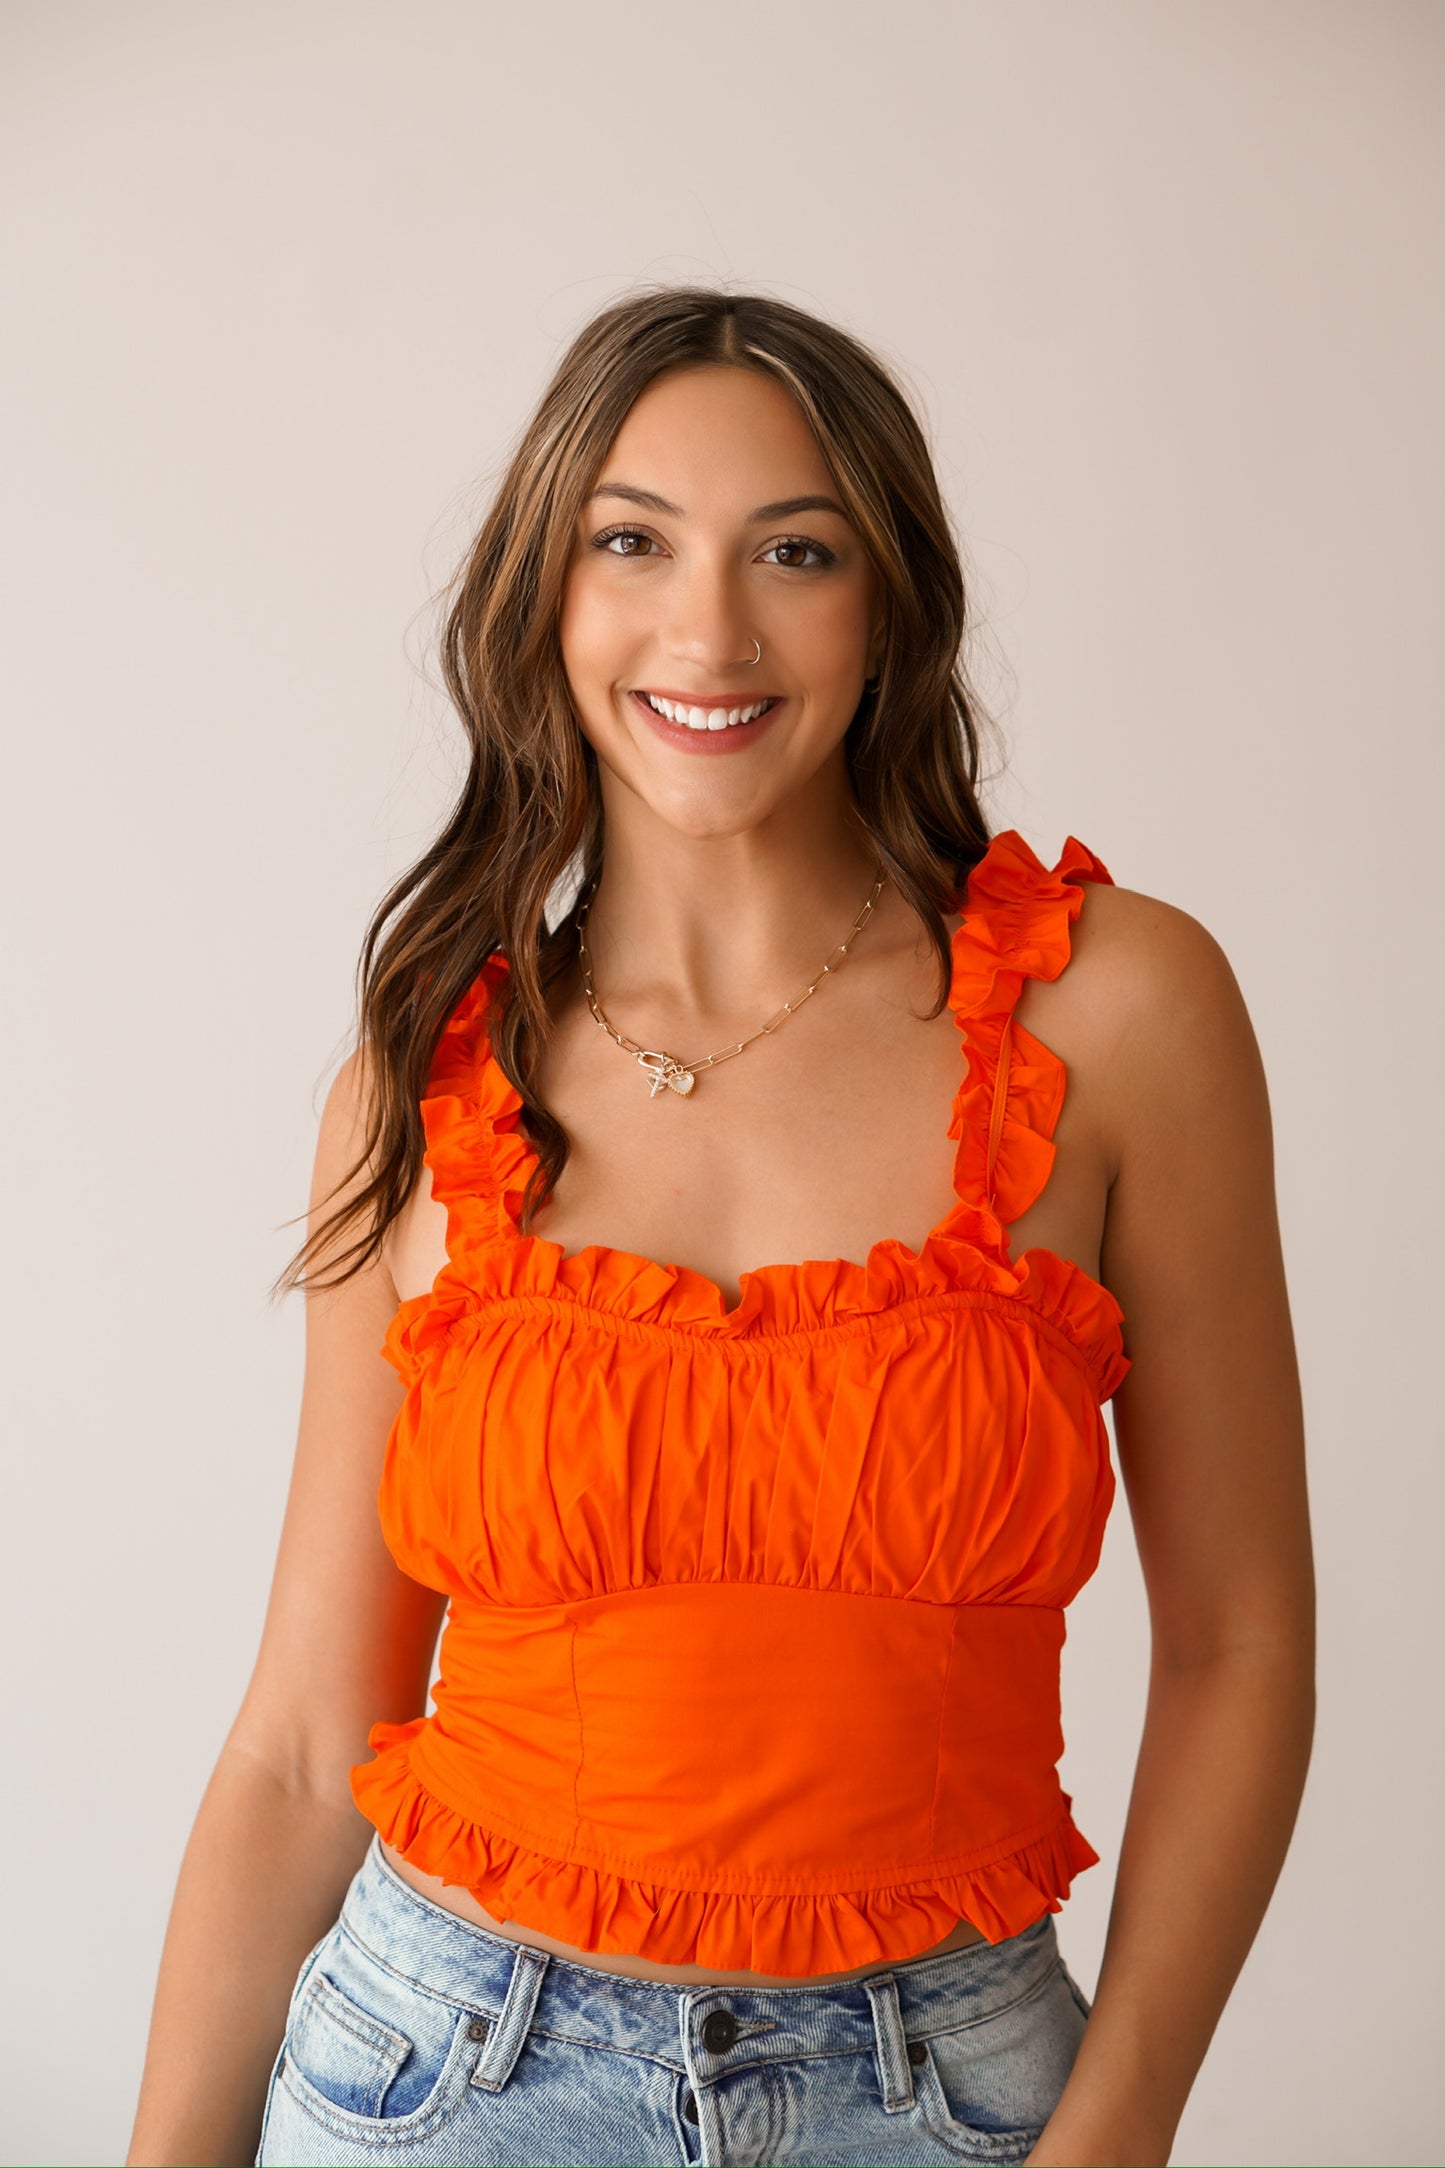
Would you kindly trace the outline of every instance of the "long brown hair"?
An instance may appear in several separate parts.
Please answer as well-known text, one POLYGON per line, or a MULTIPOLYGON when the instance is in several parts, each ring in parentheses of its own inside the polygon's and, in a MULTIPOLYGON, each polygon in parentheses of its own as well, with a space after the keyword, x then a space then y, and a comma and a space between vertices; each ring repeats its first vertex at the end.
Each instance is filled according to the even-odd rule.
POLYGON ((522 1201, 524 1233, 568 1158, 569 1138, 531 1083, 552 1026, 546 994, 576 953, 576 926, 570 914, 549 928, 546 904, 559 883, 587 885, 600 868, 604 829, 595 754, 575 718, 556 629, 577 519, 625 416, 643 390, 666 369, 709 362, 766 371, 789 388, 813 429, 845 509, 881 576, 886 595, 885 643, 879 683, 864 694, 843 741, 853 800, 884 867, 933 936, 943 977, 934 1016, 945 1002, 951 961, 944 917, 990 838, 978 798, 982 729, 993 729, 967 679, 962 650, 967 621, 962 567, 923 432, 906 396, 883 363, 851 334, 769 296, 691 285, 639 291, 603 309, 573 338, 544 394, 455 579, 440 644, 443 677, 470 744, 469 770, 443 832, 382 899, 364 935, 357 973, 359 1030, 368 1079, 363 1152, 330 1196, 348 1192, 273 1283, 272 1294, 339 1286, 373 1260, 420 1174, 425 1140, 418 1107, 441 1028, 488 958, 498 950, 509 964, 487 1022, 498 1065, 523 1099, 522 1124, 539 1160, 522 1201), (311 1269, 323 1251, 331 1251, 324 1280, 311 1269))

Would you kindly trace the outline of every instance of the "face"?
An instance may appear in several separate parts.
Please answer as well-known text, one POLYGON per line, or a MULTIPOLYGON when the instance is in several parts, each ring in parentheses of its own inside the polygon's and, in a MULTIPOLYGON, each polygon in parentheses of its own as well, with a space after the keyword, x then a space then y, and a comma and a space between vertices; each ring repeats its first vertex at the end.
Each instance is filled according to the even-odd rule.
POLYGON ((707 364, 669 372, 642 392, 616 435, 576 529, 561 613, 561 650, 579 723, 607 772, 680 832, 702 837, 733 834, 762 820, 842 757, 842 739, 882 651, 881 582, 848 520, 812 430, 784 385, 756 371, 707 364))

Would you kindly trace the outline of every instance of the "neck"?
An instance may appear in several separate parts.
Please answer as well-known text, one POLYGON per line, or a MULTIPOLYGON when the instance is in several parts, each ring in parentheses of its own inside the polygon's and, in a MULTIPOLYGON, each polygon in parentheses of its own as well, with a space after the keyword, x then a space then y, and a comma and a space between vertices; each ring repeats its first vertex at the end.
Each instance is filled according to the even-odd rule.
MULTIPOLYGON (((801 994, 840 943, 848 939, 881 870, 875 846, 855 817, 801 831, 797 822, 774 821, 732 836, 699 839, 655 823, 650 834, 609 822, 602 871, 584 913, 594 992, 603 1005, 716 1024, 725 1035, 801 994)), ((889 890, 885 883, 868 924, 889 890)))

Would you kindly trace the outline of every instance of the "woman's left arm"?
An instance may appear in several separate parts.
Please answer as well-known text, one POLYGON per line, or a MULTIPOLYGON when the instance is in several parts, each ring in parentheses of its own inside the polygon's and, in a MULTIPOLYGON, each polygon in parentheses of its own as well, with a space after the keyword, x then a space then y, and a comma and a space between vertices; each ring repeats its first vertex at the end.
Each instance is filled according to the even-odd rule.
POLYGON ((1100 1274, 1123 1307, 1132 1369, 1113 1401, 1119 1464, 1146 1584, 1151 1624, 1151 1659, 1146 1712, 1094 2006, 1068 2083, 1029 2162, 1073 2168, 1166 2164, 1188 2095, 1275 1887, 1301 1800, 1314 1728, 1314 1587, 1301 1400, 1275 1202, 1272 1131, 1265 1076, 1250 1018, 1224 951, 1190 915, 1132 891, 1103 892, 1092 952, 1110 1041, 1099 1100, 1113 1169, 1100 1274))

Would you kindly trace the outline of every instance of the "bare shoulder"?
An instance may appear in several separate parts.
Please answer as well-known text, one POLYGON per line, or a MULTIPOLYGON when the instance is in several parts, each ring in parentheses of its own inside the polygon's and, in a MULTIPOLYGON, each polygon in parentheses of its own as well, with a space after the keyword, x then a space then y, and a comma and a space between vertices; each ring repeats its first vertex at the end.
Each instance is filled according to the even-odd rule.
POLYGON ((363 1045, 352 1051, 343 1061, 329 1086, 318 1128, 311 1186, 310 1211, 322 1217, 351 1196, 364 1184, 369 1170, 362 1163, 366 1148, 373 1083, 372 1064, 363 1045))
MULTIPOLYGON (((348 1769, 365 1755, 367 1729, 377 1714, 424 1709, 430 1659, 445 1599, 406 1576, 386 1548, 376 1506, 388 1438, 406 1391, 381 1346, 396 1305, 396 1289, 382 1255, 355 1266, 364 1223, 325 1237, 306 1278, 305 1362, 292 1468, 260 1650, 228 1743, 276 1768, 286 1782, 307 1785, 342 1805, 349 1800, 348 1769)), ((317 1133, 307 1235, 319 1234, 370 1179, 367 1143, 371 1083, 366 1055, 359 1050, 342 1063, 328 1091, 317 1133)))
MULTIPOLYGON (((347 1055, 333 1079, 324 1104, 316 1142, 309 1209, 309 1231, 315 1231, 365 1188, 373 1176, 375 1163, 368 1155, 372 1106, 376 1085, 375 1058, 364 1044, 347 1055)), ((409 1197, 384 1231, 380 1247, 351 1284, 368 1289, 370 1307, 384 1317, 399 1301, 396 1282, 398 1254, 404 1255, 404 1241, 415 1217, 419 1188, 430 1188, 414 1179, 409 1197)), ((316 1276, 325 1276, 357 1240, 358 1226, 354 1220, 348 1229, 338 1231, 316 1258, 316 1276)))
POLYGON ((1087 1055, 1114 1169, 1162 1128, 1188 1124, 1223 1093, 1253 1098, 1262 1112, 1263 1079, 1255 1033, 1233 965, 1217 937, 1196 917, 1167 899, 1108 883, 1086 883, 1069 969, 1059 984, 1069 986, 1075 1032, 1087 1055))
POLYGON ((1100 1274, 1121 1305, 1130 1371, 1113 1398, 1115 1437, 1148 1593, 1155 1644, 1166 1662, 1191 1665, 1221 1650, 1307 1648, 1311 1632, 1313 1593, 1302 1403, 1275 1190, 1271 1107, 1255 1031, 1231 962, 1210 930, 1189 912, 1146 894, 1094 883, 1086 888, 1077 946, 1080 998, 1097 1009, 1098 1094, 1113 1160, 1100 1274))
POLYGON ((1203 923, 1183 908, 1147 893, 1101 882, 1083 883, 1085 901, 1074 929, 1071 971, 1087 982, 1092 1001, 1106 1003, 1111 1022, 1120 1030, 1155 1029, 1166 1023, 1179 1000, 1215 1006, 1222 1014, 1241 998, 1233 970, 1222 945, 1203 923))
POLYGON ((1246 1436, 1256 1472, 1267 1466, 1270 1454, 1298 1451, 1298 1393, 1275 1188, 1272 1116, 1263 1063, 1243 994, 1223 946, 1195 916, 1152 896, 1101 886, 1090 889, 1080 919, 1091 919, 1092 941, 1079 963, 1090 971, 1109 1044, 1100 1059, 1098 1094, 1113 1164, 1102 1250, 1102 1276, 1122 1305, 1133 1371, 1116 1397, 1115 1415, 1126 1478, 1135 1486, 1157 1456, 1177 1472, 1188 1464, 1181 1440, 1195 1440, 1202 1468, 1221 1470, 1246 1436), (1218 1429, 1227 1417, 1235 1423, 1234 1442, 1227 1446, 1218 1429), (1242 1391, 1254 1412, 1248 1425, 1238 1421, 1242 1391))

